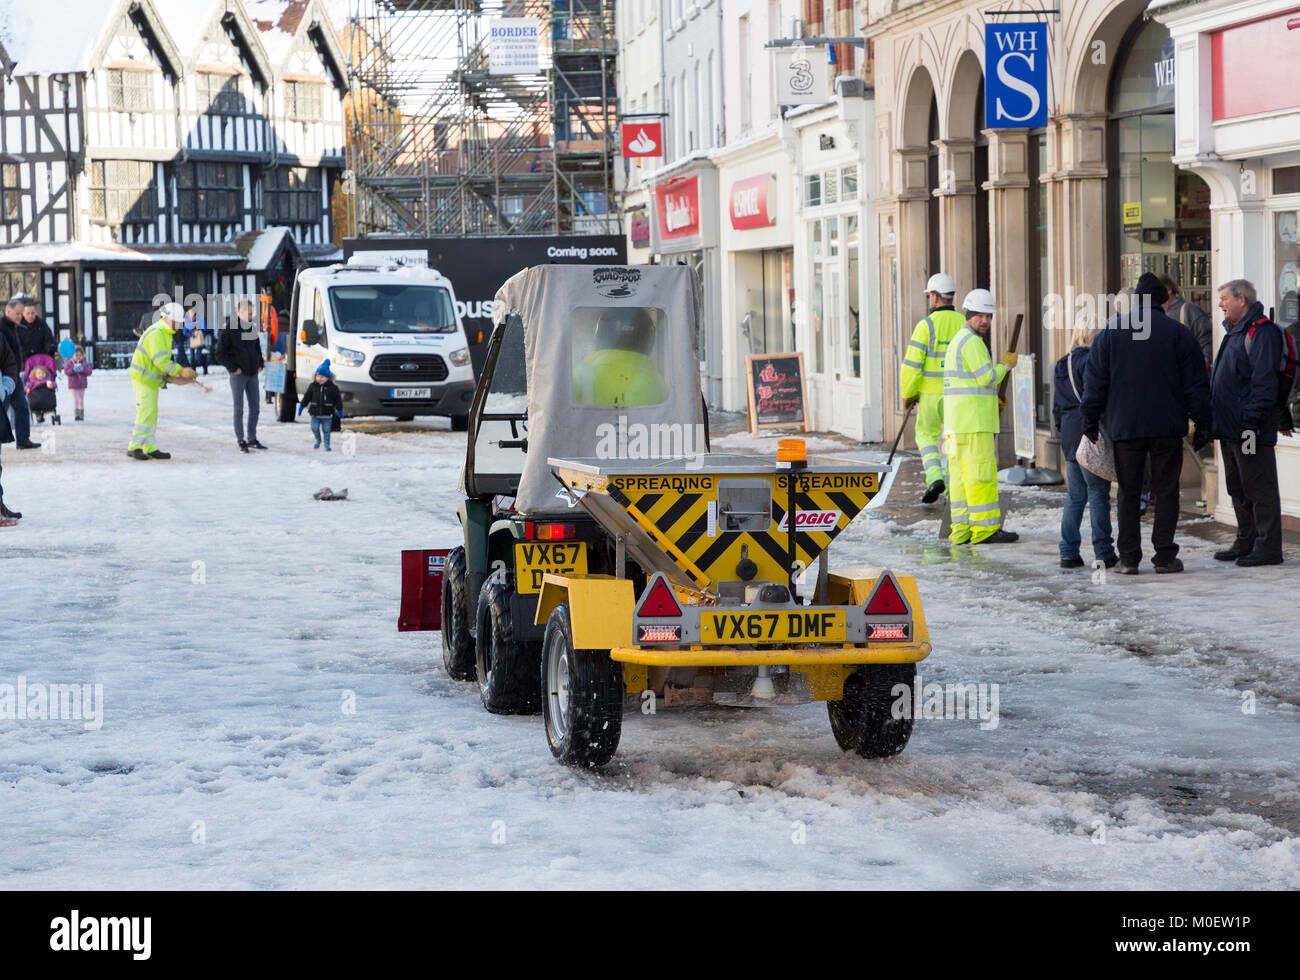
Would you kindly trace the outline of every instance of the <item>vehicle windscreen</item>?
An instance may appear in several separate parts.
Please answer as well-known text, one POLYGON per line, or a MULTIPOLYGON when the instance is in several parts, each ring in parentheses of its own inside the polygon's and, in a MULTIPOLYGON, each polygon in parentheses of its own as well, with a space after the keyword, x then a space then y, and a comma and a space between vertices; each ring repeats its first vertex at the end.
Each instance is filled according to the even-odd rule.
POLYGON ((456 316, 450 293, 442 287, 404 284, 382 285, 336 285, 328 289, 335 328, 345 333, 453 333, 456 329, 456 316))

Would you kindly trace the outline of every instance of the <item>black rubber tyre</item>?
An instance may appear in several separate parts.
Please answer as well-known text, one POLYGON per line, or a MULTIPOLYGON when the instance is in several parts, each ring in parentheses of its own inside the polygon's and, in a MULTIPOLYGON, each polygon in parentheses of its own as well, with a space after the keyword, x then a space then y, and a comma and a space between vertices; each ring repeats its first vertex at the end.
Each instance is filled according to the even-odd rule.
POLYGON ((620 740, 624 690, 622 667, 603 650, 574 650, 568 605, 560 605, 552 611, 548 620, 541 652, 542 710, 548 744, 553 755, 565 765, 588 768, 604 765, 614 756, 620 740))
POLYGON ((483 705, 489 712, 499 714, 528 714, 537 712, 540 698, 539 655, 541 646, 535 642, 517 642, 514 637, 510 602, 514 587, 504 569, 492 573, 484 583, 477 602, 475 649, 476 675, 483 705))
POLYGON ((853 751, 866 758, 881 758, 900 754, 907 744, 913 728, 911 707, 916 671, 915 663, 862 665, 844 680, 843 700, 828 702, 828 712, 833 733, 839 746, 846 751, 853 751), (908 710, 903 718, 893 718, 891 709, 901 695, 894 695, 893 690, 897 684, 907 685, 908 710))
POLYGON ((469 630, 468 604, 466 596, 467 562, 464 547, 455 547, 448 553, 444 568, 441 602, 443 661, 448 674, 454 680, 470 680, 475 678, 475 660, 474 639, 469 630))
POLYGON ((469 418, 467 414, 451 415, 450 417, 451 431, 456 432, 464 432, 468 431, 469 425, 469 418))

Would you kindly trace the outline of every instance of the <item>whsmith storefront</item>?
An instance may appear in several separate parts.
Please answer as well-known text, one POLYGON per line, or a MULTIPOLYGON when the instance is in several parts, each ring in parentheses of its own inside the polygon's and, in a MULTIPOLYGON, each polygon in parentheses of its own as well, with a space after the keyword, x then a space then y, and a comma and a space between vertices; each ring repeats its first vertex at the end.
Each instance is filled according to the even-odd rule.
MULTIPOLYGON (((886 363, 886 438, 895 435, 905 416, 897 388, 897 366, 913 324, 925 314, 924 281, 941 269, 955 276, 959 298, 974 287, 990 287, 998 304, 991 343, 997 356, 1006 349, 1017 313, 1026 316, 1017 350, 1036 355, 1036 450, 1039 463, 1062 467, 1050 416, 1052 366, 1065 351, 1079 301, 1101 303, 1148 271, 1167 273, 1182 285, 1184 292, 1216 318, 1214 251, 1223 226, 1212 223, 1212 193, 1203 174, 1175 163, 1175 95, 1185 62, 1176 59, 1167 26, 1146 18, 1146 0, 1091 0, 1062 6, 1062 14, 988 16, 986 3, 904 4, 899 11, 877 19, 865 31, 875 45, 877 92, 893 94, 894 104, 877 103, 875 125, 878 162, 874 192, 880 234, 881 320, 886 363), (997 88, 992 104, 1005 118, 985 119, 986 78, 997 88), (986 25, 1004 32, 990 54, 986 49, 986 25), (995 61, 1016 84, 1001 83, 995 61), (924 38, 951 38, 947 45, 923 43, 924 38)), ((1011 463, 1011 406, 1003 418, 1002 462, 1011 463)))

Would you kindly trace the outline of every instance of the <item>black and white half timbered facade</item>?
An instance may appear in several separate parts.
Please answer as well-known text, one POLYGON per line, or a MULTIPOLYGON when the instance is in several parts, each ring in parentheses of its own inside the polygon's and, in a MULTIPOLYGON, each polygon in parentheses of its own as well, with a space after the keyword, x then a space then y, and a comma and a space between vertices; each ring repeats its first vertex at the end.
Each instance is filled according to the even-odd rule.
POLYGON ((57 335, 92 342, 129 340, 155 293, 246 294, 269 282, 281 290, 297 265, 336 259, 330 202, 344 165, 345 56, 322 0, 7 0, 0 35, 0 300, 20 291, 36 296, 57 335))

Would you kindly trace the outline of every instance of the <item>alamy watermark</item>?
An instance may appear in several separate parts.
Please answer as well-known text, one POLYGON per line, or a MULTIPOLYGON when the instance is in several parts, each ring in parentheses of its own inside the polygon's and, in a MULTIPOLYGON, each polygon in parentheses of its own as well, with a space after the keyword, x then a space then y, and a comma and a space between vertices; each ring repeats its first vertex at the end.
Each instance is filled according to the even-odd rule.
POLYGON ((995 683, 924 683, 919 671, 911 684, 901 683, 893 685, 890 694, 894 700, 891 706, 891 716, 896 719, 956 720, 979 719, 981 731, 995 730, 999 724, 999 685, 995 683))
POLYGON ((686 469, 700 469, 707 451, 705 429, 703 423, 649 423, 629 422, 626 416, 620 415, 615 423, 601 423, 596 428, 597 441, 596 456, 602 459, 635 459, 686 458, 686 469))
POLYGON ((19 675, 16 684, 0 683, 0 721, 81 721, 85 730, 99 730, 103 723, 103 684, 53 683, 30 682, 25 675, 19 675))

